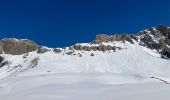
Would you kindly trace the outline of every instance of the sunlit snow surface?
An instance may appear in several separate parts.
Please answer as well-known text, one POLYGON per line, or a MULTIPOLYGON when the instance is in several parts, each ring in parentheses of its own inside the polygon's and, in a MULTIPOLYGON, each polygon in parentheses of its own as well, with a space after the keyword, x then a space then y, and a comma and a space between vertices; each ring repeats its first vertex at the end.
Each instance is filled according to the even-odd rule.
POLYGON ((103 52, 99 51, 76 51, 75 54, 77 55, 69 55, 65 54, 68 50, 64 51, 59 54, 50 51, 43 54, 37 54, 36 52, 32 52, 25 58, 23 58, 24 55, 13 56, 9 55, 1 55, 10 62, 9 66, 5 66, 0 69, 0 100, 169 100, 170 96, 170 60, 160 58, 160 56, 155 50, 151 50, 145 47, 137 45, 139 43, 131 44, 127 42, 125 44, 121 43, 116 43, 117 46, 120 46, 125 49, 120 50, 103 52), (30 67, 33 60, 38 58, 38 65, 34 67, 30 67), (82 57, 78 57, 78 53, 82 53, 82 57), (94 57, 89 55, 94 52, 94 57), (19 67, 15 67, 19 65, 19 67))

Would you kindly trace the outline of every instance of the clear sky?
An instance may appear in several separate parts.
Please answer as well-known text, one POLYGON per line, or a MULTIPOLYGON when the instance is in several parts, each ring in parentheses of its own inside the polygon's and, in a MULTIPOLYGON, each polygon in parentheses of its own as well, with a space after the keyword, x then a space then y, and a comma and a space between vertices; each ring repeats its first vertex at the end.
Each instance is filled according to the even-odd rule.
POLYGON ((88 42, 94 39, 96 34, 103 33, 109 34, 120 33, 136 33, 139 31, 152 26, 156 26, 160 24, 170 25, 170 0, 0 0, 0 38, 6 38, 11 37, 32 39, 38 43, 38 44, 43 45, 50 47, 62 47, 71 45, 78 42, 88 42))

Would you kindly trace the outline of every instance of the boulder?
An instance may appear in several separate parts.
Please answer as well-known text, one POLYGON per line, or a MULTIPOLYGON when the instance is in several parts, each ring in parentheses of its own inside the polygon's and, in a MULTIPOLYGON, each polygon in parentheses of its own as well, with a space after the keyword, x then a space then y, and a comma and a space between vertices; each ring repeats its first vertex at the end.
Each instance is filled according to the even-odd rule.
POLYGON ((62 50, 61 50, 57 48, 56 48, 52 50, 56 53, 61 53, 62 50))
POLYGON ((75 45, 72 47, 76 50, 80 50, 80 45, 75 45))
POLYGON ((113 50, 112 47, 113 46, 108 45, 107 48, 107 50, 113 50))
POLYGON ((166 45, 165 47, 162 51, 161 53, 163 53, 161 54, 168 58, 170 58, 170 47, 169 49, 166 45))
POLYGON ((37 53, 42 54, 40 53, 44 53, 50 50, 48 49, 43 47, 39 47, 37 51, 37 53))
POLYGON ((102 51, 102 45, 99 45, 97 48, 98 51, 102 51))
POLYGON ((72 55, 74 52, 74 51, 70 51, 65 53, 68 55, 72 55))
POLYGON ((85 47, 82 47, 84 51, 91 51, 91 47, 87 46, 83 46, 85 47))
POLYGON ((79 55, 77 56, 82 57, 82 54, 80 53, 77 54, 79 55))
POLYGON ((84 46, 83 49, 84 51, 88 51, 88 46, 84 46))
POLYGON ((112 48, 115 52, 116 48, 114 45, 112 48))
POLYGON ((91 50, 96 51, 97 51, 97 46, 91 46, 91 50))
POLYGON ((23 58, 24 59, 26 59, 29 55, 29 53, 28 53, 24 55, 23 58))
POLYGON ((102 51, 106 51, 107 50, 107 46, 103 45, 102 46, 102 51))
POLYGON ((94 56, 94 52, 93 54, 92 52, 90 56, 94 56))

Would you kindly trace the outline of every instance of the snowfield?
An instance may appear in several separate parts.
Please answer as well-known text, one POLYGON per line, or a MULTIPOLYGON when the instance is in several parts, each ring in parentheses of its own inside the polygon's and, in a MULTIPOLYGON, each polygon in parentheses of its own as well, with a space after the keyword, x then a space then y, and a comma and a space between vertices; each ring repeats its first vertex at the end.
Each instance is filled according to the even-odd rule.
MULTIPOLYGON (((162 59, 160 55, 155 50, 151 50, 145 47, 141 46, 136 42, 133 45, 128 42, 124 43, 116 43, 116 45, 121 47, 124 49, 113 51, 108 51, 104 52, 100 51, 76 51, 71 55, 67 55, 68 49, 62 51, 62 53, 54 53, 52 50, 48 52, 42 54, 38 54, 35 52, 31 52, 27 54, 19 55, 12 55, 2 54, 2 55, 8 63, 8 64, 0 68, 0 100, 170 100, 170 60, 166 59, 162 59), (93 52, 94 56, 90 56, 93 52), (79 56, 81 53, 82 57, 79 56)), ((105 45, 109 45, 112 43, 105 43, 105 45)), ((88 44, 81 44, 84 45, 90 45, 88 44)))
POLYGON ((30 76, 20 77, 6 81, 1 82, 0 96, 2 100, 56 100, 108 100, 112 100, 114 99, 121 100, 169 100, 170 85, 169 84, 165 84, 158 81, 150 80, 146 79, 143 77, 123 75, 101 74, 56 74, 50 75, 46 74, 48 75, 42 75, 30 76))

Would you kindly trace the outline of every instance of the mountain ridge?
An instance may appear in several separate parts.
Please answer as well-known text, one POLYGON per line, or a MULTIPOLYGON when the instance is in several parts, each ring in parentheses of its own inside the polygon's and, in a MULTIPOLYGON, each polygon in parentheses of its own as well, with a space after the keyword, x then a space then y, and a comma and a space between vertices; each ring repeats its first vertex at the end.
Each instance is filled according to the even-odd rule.
MULTIPOLYGON (((162 58, 170 58, 170 29, 168 26, 162 25, 160 25, 156 27, 152 27, 148 29, 141 31, 136 34, 115 34, 111 35, 101 34, 96 35, 96 39, 89 43, 86 43, 89 45, 85 45, 79 44, 79 43, 69 47, 69 49, 74 50, 95 51, 99 51, 114 50, 114 52, 116 48, 120 49, 122 48, 114 46, 108 45, 104 45, 101 43, 112 43, 118 41, 124 42, 127 41, 133 44, 135 43, 133 42, 140 42, 138 43, 142 46, 146 46, 151 49, 154 49, 161 54, 162 54, 162 58), (97 46, 92 46, 95 45, 97 46)), ((0 42, 0 53, 16 55, 22 54, 34 51, 38 50, 36 51, 39 53, 44 53, 49 50, 43 46, 41 46, 36 43, 32 40, 10 38, 6 39, 1 39, 0 42)), ((60 53, 62 50, 58 48, 54 48, 54 51, 58 53, 60 53)), ((63 47, 62 49, 64 49, 63 47)))

